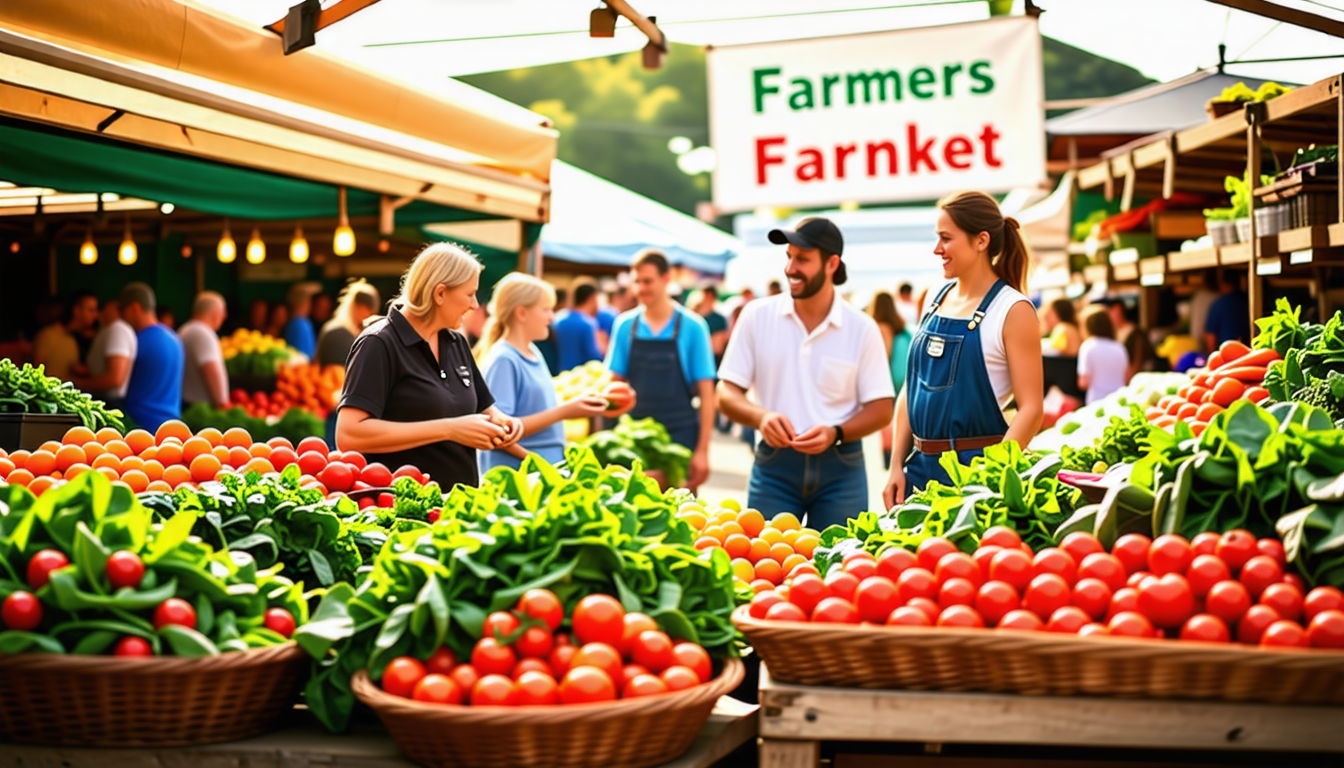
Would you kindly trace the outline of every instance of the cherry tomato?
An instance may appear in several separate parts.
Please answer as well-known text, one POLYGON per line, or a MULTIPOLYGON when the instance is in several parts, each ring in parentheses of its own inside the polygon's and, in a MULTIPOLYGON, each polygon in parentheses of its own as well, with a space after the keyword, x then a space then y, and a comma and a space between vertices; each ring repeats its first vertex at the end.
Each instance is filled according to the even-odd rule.
POLYGON ((994 555, 1003 550, 1002 547, 995 545, 982 545, 972 554, 972 558, 975 562, 980 571, 982 582, 990 580, 989 571, 990 563, 994 555))
POLYGON ((933 599, 922 597, 911 598, 906 604, 906 607, 915 608, 925 613, 931 624, 935 622, 942 609, 933 599))
POLYGON ((141 558, 136 554, 128 550, 119 550, 110 555, 106 564, 106 571, 109 582, 114 590, 126 587, 134 588, 139 585, 144 574, 145 568, 141 558))
POLYGON ((987 581, 977 591, 974 606, 988 626, 996 626, 1011 611, 1018 609, 1021 603, 1018 593, 1011 585, 1001 581, 987 581))
POLYGON ((1083 637, 1098 635, 1108 635, 1109 631, 1106 625, 1099 623, 1093 622, 1085 625, 1078 630, 1078 636, 1083 637))
POLYGON ((1265 646, 1292 647, 1309 647, 1309 639, 1307 633, 1301 625, 1293 621, 1280 619, 1270 624, 1264 631, 1261 637, 1260 645, 1265 646))
POLYGON ((426 676, 427 672, 423 664, 417 659, 406 656, 395 658, 387 664, 383 671, 382 680, 382 688, 389 694, 408 698, 412 695, 415 685, 426 676))
POLYGON ((1127 574, 1125 567, 1119 559, 1108 553, 1092 553, 1083 558, 1078 570, 1078 579, 1091 578, 1098 579, 1104 583, 1114 592, 1126 586, 1127 574))
POLYGON ((631 612, 624 615, 623 623, 624 627, 621 642, 615 646, 617 650, 626 655, 640 633, 647 631, 659 631, 659 626, 651 617, 641 612, 631 612))
POLYGON ((514 706, 531 706, 552 705, 560 703, 559 687, 555 679, 550 675, 540 671, 528 671, 517 677, 513 684, 512 698, 514 706))
POLYGON ((959 551, 956 545, 946 538, 934 536, 924 540, 917 545, 916 553, 919 567, 923 568, 931 573, 935 573, 938 562, 945 555, 959 551))
POLYGON ((620 652, 610 645, 603 643, 589 643, 580 647, 578 652, 571 661, 570 669, 586 666, 598 668, 604 672, 613 681, 622 679, 624 664, 620 652))
POLYGON ((945 584, 950 578, 959 578, 969 581, 976 587, 983 581, 979 567, 971 556, 962 552, 954 552, 943 556, 939 561, 935 570, 935 577, 940 585, 945 584))
POLYGON ((810 616, 815 607, 824 599, 831 596, 824 582, 820 577, 809 574, 805 574, 795 579, 790 587, 788 601, 810 616))
POLYGON ((169 625, 178 625, 193 629, 195 628, 197 619, 195 609, 186 601, 180 598, 170 598, 157 605, 153 615, 153 624, 157 630, 169 625))
POLYGON ((1197 598, 1203 598, 1207 596, 1211 588, 1217 583, 1231 578, 1231 573, 1227 566, 1221 559, 1214 555, 1201 554, 1194 557, 1185 573, 1193 594, 1197 598))
POLYGON ((7 596, 0 607, 0 617, 7 628, 19 631, 31 631, 40 625, 43 615, 43 608, 41 603, 35 595, 28 591, 18 590, 7 596))
POLYGON ((1053 573, 1062 577, 1068 585, 1074 584, 1077 578, 1077 564, 1073 557, 1061 548, 1045 548, 1036 554, 1032 563, 1032 573, 1033 577, 1046 573, 1053 573))
POLYGON ((985 531, 980 540, 980 546, 994 545, 1007 549, 1019 549, 1022 543, 1020 536, 1015 529, 1005 526, 993 526, 985 531))
POLYGON ((1118 636, 1148 638, 1155 636, 1155 630, 1149 619, 1141 613, 1134 611, 1123 611, 1111 617, 1107 624, 1108 634, 1118 636))
POLYGON ((1089 533, 1076 531, 1065 536, 1058 547, 1071 556, 1075 563, 1080 563, 1090 554, 1105 552, 1104 548, 1096 537, 1089 533))
POLYGON ((858 557, 850 559, 842 565, 842 570, 852 575, 861 580, 877 574, 877 565, 875 561, 868 553, 864 552, 867 557, 858 557))
POLYGON ((1218 544, 1221 540, 1221 536, 1217 533, 1213 532, 1203 532, 1196 535, 1191 541, 1191 547, 1192 551, 1197 558, 1200 555, 1216 555, 1217 548, 1218 544))
POLYGON ((579 649, 571 644, 557 644, 552 650, 548 656, 547 661, 557 676, 563 677, 572 665, 572 659, 579 649))
POLYGON ((906 570, 900 574, 896 583, 898 592, 898 600, 902 603, 909 603, 913 598, 922 597, 933 599, 937 598, 938 588, 937 581, 931 572, 921 567, 913 567, 906 570))
POLYGON ((504 642, 521 627, 521 621, 511 613, 506 611, 497 611, 489 614, 483 623, 482 638, 493 638, 504 642))
POLYGON ((1319 648, 1328 648, 1337 649, 1344 648, 1344 611, 1337 609, 1325 609, 1316 613, 1310 621, 1307 630, 1310 645, 1319 648))
POLYGON ((1210 590, 1205 598, 1205 610, 1209 613, 1219 617, 1230 626, 1236 624, 1253 604, 1249 593, 1241 582, 1228 579, 1217 583, 1210 590))
POLYGON ((410 697, 414 700, 431 703, 460 705, 462 701, 462 690, 453 679, 444 674, 438 673, 430 673, 421 678, 414 686, 410 697))
POLYGON ((1305 619, 1309 621, 1322 611, 1331 609, 1344 611, 1344 592, 1334 587, 1328 586, 1321 586, 1313 589, 1306 594, 1303 607, 1305 619))
POLYGON ((137 636, 127 636, 120 639, 113 648, 113 656, 134 657, 147 657, 153 655, 152 647, 149 642, 142 638, 137 636))
POLYGON ((651 674, 649 670, 641 665, 633 663, 628 663, 623 667, 621 680, 617 681, 619 686, 623 686, 635 677, 641 674, 651 674))
POLYGON ((604 642, 615 647, 621 645, 625 630, 624 619, 625 611, 617 600, 609 595, 599 594, 592 594, 581 599, 575 607, 572 618, 573 634, 580 643, 604 642))
POLYGON ((1047 631, 1065 634, 1077 634, 1080 629, 1091 622, 1091 618, 1087 612, 1076 606, 1070 605, 1057 609, 1050 617, 1046 625, 1047 631))
POLYGON ((961 578, 951 578, 940 586, 938 601, 940 608, 945 609, 953 605, 960 605, 973 606, 976 598, 977 588, 971 581, 961 578))
POLYGON ((471 705, 476 706, 512 706, 514 702, 514 683, 510 678, 502 674, 485 674, 477 680, 471 692, 471 705))
POLYGON ((1157 578, 1153 574, 1145 570, 1142 570, 1131 573, 1127 579, 1126 585, 1130 587, 1137 588, 1142 585, 1145 580, 1157 578))
POLYGON ((1282 583, 1290 584, 1297 587, 1301 592, 1305 593, 1307 590, 1304 580, 1297 573, 1285 572, 1282 578, 1282 583))
POLYGON ((470 662, 482 676, 493 675, 509 675, 517 662, 517 655, 512 647, 504 644, 492 636, 486 636, 478 640, 471 654, 470 662))
POLYGON ((1106 619, 1108 621, 1120 612, 1138 612, 1138 589, 1131 587, 1125 587, 1114 592, 1107 610, 1106 619))
POLYGON ((1099 579, 1093 578, 1084 578, 1079 580, 1074 587, 1071 600, 1073 605, 1081 609, 1093 620, 1100 620, 1106 616, 1109 607, 1114 593, 1107 584, 1099 579))
POLYGON ((1231 572, 1236 574, 1251 557, 1257 554, 1257 541, 1253 534, 1243 529, 1234 529, 1224 533, 1219 542, 1215 554, 1225 562, 1231 572))
POLYGON ((1060 608, 1070 604, 1071 600, 1071 589, 1066 580, 1057 573, 1042 573, 1032 579, 1023 597, 1023 606, 1032 611, 1044 620, 1060 608))
POLYGON ((811 622, 819 623, 857 624, 860 620, 860 616, 854 604, 842 598, 834 597, 826 597, 816 605, 811 616, 811 622))
POLYGON ((531 671, 541 672, 553 677, 553 671, 550 666, 545 660, 538 658, 521 658, 510 673, 511 678, 516 681, 525 673, 531 671))
POLYGON ((1230 642, 1230 632, 1226 623, 1220 617, 1206 613, 1201 613, 1190 617, 1181 628, 1179 638, 1183 640, 1191 640, 1224 643, 1230 642))
POLYGON ((828 589, 830 595, 852 601, 855 599, 855 592, 861 580, 852 573, 842 570, 834 570, 824 578, 824 582, 828 589))
POLYGON ((1148 537, 1141 534, 1131 533, 1119 537, 1112 548, 1111 554, 1121 562, 1127 574, 1146 569, 1148 565, 1148 553, 1152 542, 1148 537))
POLYGON ((858 584, 853 594, 854 602, 860 620, 882 624, 901 603, 899 598, 897 585, 889 579, 879 575, 866 578, 858 584))
POLYGON ((459 664, 449 673, 449 677, 453 679, 458 685, 462 693, 464 704, 470 703, 470 697, 473 690, 480 677, 479 673, 469 664, 459 664))
POLYGON ((1259 644, 1266 629, 1275 622, 1281 619, 1272 607, 1261 605, 1253 605, 1245 613, 1237 625, 1237 638, 1240 643, 1255 645, 1259 644))
POLYGON ((859 560, 866 560, 875 563, 876 559, 874 555, 864 550, 858 550, 846 553, 842 559, 842 567, 847 567, 852 563, 859 560))
POLYGON ((1002 630, 1040 631, 1044 629, 1044 623, 1033 611, 1022 609, 1016 609, 1005 614, 996 627, 1002 630))
POLYGON ((1004 549, 990 558, 989 579, 1006 582, 1020 594, 1026 590, 1032 579, 1032 557, 1019 549, 1004 549))
POLYGON ((808 615, 803 612, 798 606, 788 602, 781 602, 770 607, 767 612, 765 620, 776 621, 804 622, 808 621, 808 615))
POLYGON ((1189 542, 1182 536, 1171 534, 1165 534, 1156 538, 1149 547, 1148 556, 1148 570, 1159 577, 1169 573, 1184 574, 1194 558, 1194 554, 1189 542))
POLYGON ((628 699, 660 694, 668 692, 668 687, 660 677, 650 674, 641 674, 625 683, 620 698, 628 699))
POLYGON ((1149 618, 1154 625, 1165 628, 1174 628, 1182 626, 1189 617, 1195 613, 1195 601, 1190 585, 1184 576, 1174 572, 1169 572, 1153 581, 1147 581, 1138 588, 1138 610, 1149 618))
POLYGON ((1257 539, 1256 546, 1258 554, 1268 556, 1275 560, 1279 565, 1281 569, 1286 567, 1287 563, 1286 558, 1286 554, 1282 542, 1276 539, 1269 538, 1257 539))
POLYGON ((673 651, 673 642, 666 633, 659 631, 643 631, 635 640, 630 649, 629 654, 632 661, 645 667, 653 673, 659 673, 675 662, 673 651))
POLYGON ((534 625, 523 631, 522 635, 516 640, 513 646, 517 654, 525 658, 545 659, 553 648, 554 642, 554 635, 543 625, 534 625))
POLYGON ((691 642, 680 642, 675 645, 673 651, 675 661, 673 666, 683 666, 692 670, 702 682, 710 680, 712 676, 712 668, 710 656, 702 646, 691 642))
POLYGON ((767 611, 774 605, 784 601, 777 593, 772 590, 767 590, 755 594, 751 601, 749 611, 751 617, 758 620, 765 619, 767 611))
POLYGON ((985 624, 983 619, 975 609, 967 605, 958 604, 947 607, 940 614, 937 621, 937 626, 945 627, 985 628, 985 624))
POLYGON ((1304 601, 1303 595, 1297 587, 1284 583, 1275 583, 1266 587, 1260 597, 1260 603, 1274 608, 1281 618, 1292 621, 1297 621, 1301 620, 1304 601))
POLYGON ((520 598, 514 610, 522 615, 543 620, 552 632, 559 629, 564 617, 563 606, 558 597, 551 590, 541 589, 531 589, 524 593, 520 598))
POLYGON ((894 610, 886 622, 889 625, 918 626, 929 627, 933 623, 925 612, 919 609, 907 606, 903 606, 894 610))
POLYGON ((695 671, 687 667, 675 665, 662 672, 660 678, 671 692, 691 688, 702 683, 695 671))
POLYGON ((1238 579, 1245 585, 1252 598, 1258 600, 1267 587, 1282 580, 1283 570, 1273 558, 1263 555, 1257 555, 1252 557, 1243 565, 1238 579))
POLYGON ((877 574, 895 582, 903 571, 918 564, 918 560, 915 554, 901 547, 895 546, 882 551, 877 558, 877 574))
POLYGON ((267 610, 264 615, 264 626, 286 638, 292 637, 296 628, 296 622, 293 616, 288 610, 278 607, 274 607, 267 610))
POLYGON ((27 565, 27 582, 33 591, 39 590, 49 582, 51 572, 69 564, 68 559, 64 553, 54 549, 44 549, 34 554, 27 565))

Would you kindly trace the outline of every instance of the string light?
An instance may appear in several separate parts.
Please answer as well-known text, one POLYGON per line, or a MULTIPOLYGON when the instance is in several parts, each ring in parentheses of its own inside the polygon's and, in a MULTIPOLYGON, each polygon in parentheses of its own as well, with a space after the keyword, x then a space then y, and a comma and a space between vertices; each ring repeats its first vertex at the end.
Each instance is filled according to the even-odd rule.
POLYGON ((295 234, 290 246, 289 254, 290 260, 294 263, 305 263, 309 257, 309 247, 307 242, 303 235, 301 226, 296 226, 295 234))
POLYGON ((125 219, 125 225, 124 238, 118 250, 118 260, 121 265, 132 265, 137 261, 138 255, 136 246, 132 238, 129 223, 129 214, 125 219))
POLYGON ((93 240, 92 229, 91 227, 86 234, 86 238, 81 246, 79 256, 80 263, 86 265, 91 265, 97 263, 98 254, 96 245, 93 240))
POLYGON ((339 222, 334 234, 333 245, 333 252, 338 256, 348 256, 354 253, 356 246, 355 235, 349 224, 347 209, 347 195, 345 187, 339 187, 339 222))
POLYGON ((265 259, 265 245, 260 237, 258 228, 254 227, 247 245, 246 252, 246 258, 247 262, 254 265, 261 264, 265 259))
POLYGON ((228 219, 226 218, 224 224, 224 230, 218 245, 217 252, 218 261, 225 264, 229 264, 235 261, 237 254, 236 244, 231 236, 228 219))

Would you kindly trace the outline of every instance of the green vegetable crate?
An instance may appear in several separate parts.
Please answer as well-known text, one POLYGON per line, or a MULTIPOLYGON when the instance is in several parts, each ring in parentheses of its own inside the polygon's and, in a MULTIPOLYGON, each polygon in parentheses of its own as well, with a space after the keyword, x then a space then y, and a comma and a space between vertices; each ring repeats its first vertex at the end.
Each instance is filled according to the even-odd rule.
POLYGON ((50 440, 60 441, 66 432, 72 427, 82 425, 80 415, 69 413, 44 414, 38 413, 0 413, 0 448, 8 452, 19 450, 33 451, 38 449, 41 444, 50 440))

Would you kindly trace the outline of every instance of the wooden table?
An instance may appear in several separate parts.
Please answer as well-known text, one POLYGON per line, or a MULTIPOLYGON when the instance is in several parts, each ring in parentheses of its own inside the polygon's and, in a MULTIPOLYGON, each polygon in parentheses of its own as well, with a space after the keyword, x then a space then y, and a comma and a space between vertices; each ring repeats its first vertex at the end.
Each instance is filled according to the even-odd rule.
POLYGON ((796 685, 773 681, 762 664, 760 691, 760 768, 816 768, 822 741, 922 742, 928 744, 987 744, 1197 750, 1253 750, 1269 752, 1344 753, 1344 707, 1328 707, 1075 697, 1043 697, 1003 694, 840 688, 796 685))
MULTIPOLYGON (((328 768, 414 768, 415 764, 403 757, 385 730, 375 723, 361 723, 345 734, 328 734, 304 711, 293 726, 245 741, 181 748, 139 748, 117 749, 59 748, 10 744, 0 745, 0 767, 45 768, 306 768, 313 765, 328 768)), ((661 768, 708 768, 757 735, 757 706, 722 697, 705 727, 686 754, 666 764, 661 768)))

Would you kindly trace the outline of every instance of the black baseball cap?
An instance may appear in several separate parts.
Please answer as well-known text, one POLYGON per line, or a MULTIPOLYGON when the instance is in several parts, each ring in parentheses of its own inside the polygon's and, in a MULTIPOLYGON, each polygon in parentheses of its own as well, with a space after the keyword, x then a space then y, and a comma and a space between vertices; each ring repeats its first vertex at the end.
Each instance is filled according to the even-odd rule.
MULTIPOLYGON (((818 249, 826 253, 842 256, 844 244, 842 235, 838 227, 831 220, 821 217, 808 217, 798 222, 793 230, 774 229, 769 232, 767 237, 770 242, 778 245, 791 244, 803 249, 818 249)), ((833 278, 833 283, 839 285, 846 282, 847 276, 845 265, 842 261, 833 278)))

